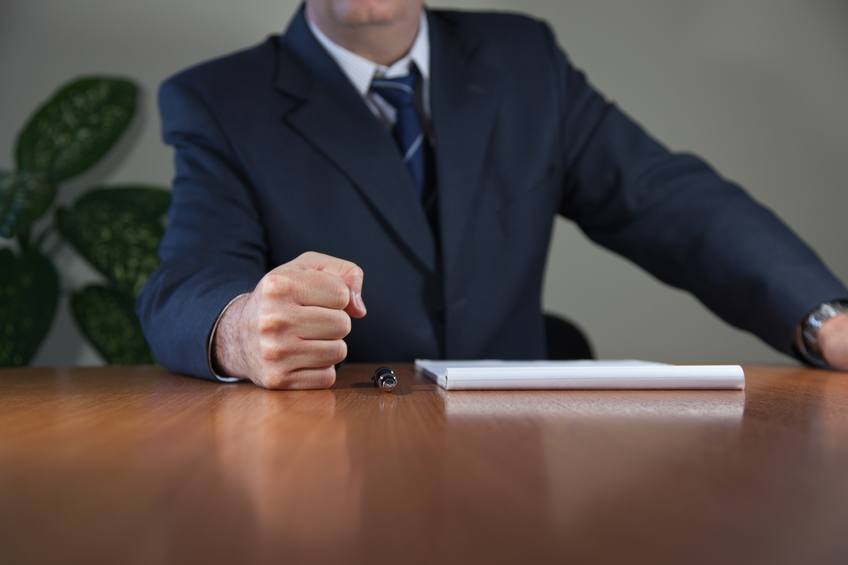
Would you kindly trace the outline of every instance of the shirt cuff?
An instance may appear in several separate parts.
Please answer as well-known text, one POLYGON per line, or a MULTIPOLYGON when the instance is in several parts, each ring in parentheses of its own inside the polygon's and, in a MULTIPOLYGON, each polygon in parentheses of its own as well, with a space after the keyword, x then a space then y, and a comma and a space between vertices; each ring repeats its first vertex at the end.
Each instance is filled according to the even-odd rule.
POLYGON ((218 315, 211 329, 207 343, 207 360, 209 372, 220 382, 227 383, 234 383, 244 379, 236 377, 230 377, 219 374, 215 369, 213 361, 213 346, 217 328, 226 311, 240 298, 250 293, 243 293, 236 296, 227 303, 218 315))

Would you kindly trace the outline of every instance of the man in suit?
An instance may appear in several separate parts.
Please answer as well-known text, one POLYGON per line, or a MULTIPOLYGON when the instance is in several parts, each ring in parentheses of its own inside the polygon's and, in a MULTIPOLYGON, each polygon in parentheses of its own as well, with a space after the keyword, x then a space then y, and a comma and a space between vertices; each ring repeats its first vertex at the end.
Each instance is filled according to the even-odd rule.
POLYGON ((822 366, 848 370, 848 290, 796 236, 772 214, 694 155, 671 153, 593 89, 558 46, 547 24, 519 15, 426 10, 422 0, 307 0, 282 36, 273 36, 258 46, 191 68, 165 81, 159 93, 164 137, 176 150, 176 173, 168 228, 160 249, 162 262, 140 296, 137 311, 157 359, 170 370, 227 382, 245 379, 267 388, 317 388, 331 386, 339 361, 410 360, 414 358, 544 358, 546 350, 540 299, 545 262, 555 214, 572 219, 595 241, 631 259, 664 282, 690 291, 727 322, 754 333, 776 348, 822 366))

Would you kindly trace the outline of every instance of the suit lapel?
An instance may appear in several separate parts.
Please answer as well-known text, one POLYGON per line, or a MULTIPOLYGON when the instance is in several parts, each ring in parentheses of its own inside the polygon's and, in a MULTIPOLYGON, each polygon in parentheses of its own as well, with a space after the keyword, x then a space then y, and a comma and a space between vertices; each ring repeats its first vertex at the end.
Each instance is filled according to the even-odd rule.
POLYGON ((449 298, 461 289, 457 287, 464 232, 470 221, 470 216, 476 195, 480 189, 480 177, 495 124, 498 98, 495 93, 496 70, 478 61, 476 46, 465 44, 450 23, 431 12, 429 16, 431 48, 431 114, 435 143, 435 155, 440 215, 441 237, 446 284, 449 298))
POLYGON ((432 271, 436 269, 436 251, 435 242, 412 180, 388 131, 373 115, 351 83, 310 32, 301 7, 282 39, 276 79, 276 87, 287 95, 300 99, 301 103, 284 115, 284 120, 345 174, 399 239, 426 268, 432 271))

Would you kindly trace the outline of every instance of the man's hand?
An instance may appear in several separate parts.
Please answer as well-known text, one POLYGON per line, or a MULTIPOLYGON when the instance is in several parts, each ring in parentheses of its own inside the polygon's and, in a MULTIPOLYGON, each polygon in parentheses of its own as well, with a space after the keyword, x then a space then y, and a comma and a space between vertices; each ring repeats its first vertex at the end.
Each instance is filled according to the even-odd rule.
POLYGON ((335 382, 335 365, 346 358, 347 347, 343 339, 351 331, 351 317, 362 318, 367 312, 361 297, 364 274, 361 268, 353 263, 318 253, 308 252, 266 274, 251 293, 235 301, 222 317, 214 338, 213 352, 218 368, 229 376, 247 378, 262 387, 276 389, 328 388, 335 382))
POLYGON ((837 370, 848 371, 848 314, 842 314, 831 319, 824 323, 821 328, 818 335, 819 344, 824 360, 833 368, 837 370))

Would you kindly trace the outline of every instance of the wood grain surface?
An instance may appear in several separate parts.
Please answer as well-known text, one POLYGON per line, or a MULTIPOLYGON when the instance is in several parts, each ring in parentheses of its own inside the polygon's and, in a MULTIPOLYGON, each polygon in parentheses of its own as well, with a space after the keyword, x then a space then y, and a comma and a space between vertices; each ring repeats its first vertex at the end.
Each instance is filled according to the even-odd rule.
POLYGON ((221 385, 173 375, 155 367, 0 370, 0 560, 1 564, 38 563, 691 563, 799 564, 848 562, 848 375, 795 368, 746 366, 747 391, 591 392, 443 392, 405 366, 396 367, 401 383, 396 393, 381 393, 368 383, 373 365, 342 367, 336 387, 326 391, 268 392, 246 384, 221 385))

